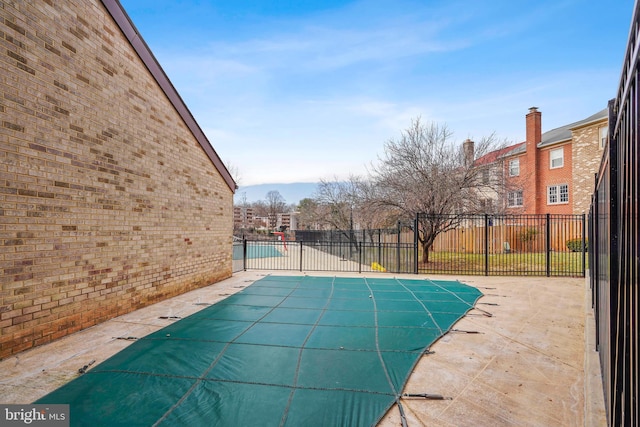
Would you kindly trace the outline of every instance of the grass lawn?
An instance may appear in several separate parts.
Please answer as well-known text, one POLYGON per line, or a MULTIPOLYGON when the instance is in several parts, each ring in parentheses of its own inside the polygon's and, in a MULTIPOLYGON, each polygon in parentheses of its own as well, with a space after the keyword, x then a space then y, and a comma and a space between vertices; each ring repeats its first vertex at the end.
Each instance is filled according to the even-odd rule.
MULTIPOLYGON (((484 274, 487 261, 484 254, 476 254, 445 252, 431 252, 427 264, 419 262, 419 271, 433 273, 450 273, 454 271, 465 274, 484 274)), ((523 253, 489 254, 488 265, 489 274, 511 274, 515 273, 527 275, 546 275, 547 267, 546 252, 523 253)), ((549 258, 549 268, 551 276, 583 276, 582 253, 578 252, 551 252, 549 258)), ((588 256, 584 259, 588 263, 588 256)), ((421 260, 422 253, 419 254, 421 260)))

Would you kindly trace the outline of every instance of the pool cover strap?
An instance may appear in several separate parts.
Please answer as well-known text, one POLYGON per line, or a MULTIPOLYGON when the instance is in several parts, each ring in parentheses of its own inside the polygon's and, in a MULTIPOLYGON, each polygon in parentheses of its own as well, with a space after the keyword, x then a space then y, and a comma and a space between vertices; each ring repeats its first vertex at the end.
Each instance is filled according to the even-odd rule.
POLYGON ((482 294, 476 289, 456 281, 411 280, 387 278, 353 278, 294 276, 267 276, 238 293, 134 342, 128 347, 35 403, 70 403, 71 425, 184 426, 249 425, 274 426, 331 425, 352 426, 374 426, 392 405, 399 402, 403 388, 413 368, 426 349, 472 308, 482 294))

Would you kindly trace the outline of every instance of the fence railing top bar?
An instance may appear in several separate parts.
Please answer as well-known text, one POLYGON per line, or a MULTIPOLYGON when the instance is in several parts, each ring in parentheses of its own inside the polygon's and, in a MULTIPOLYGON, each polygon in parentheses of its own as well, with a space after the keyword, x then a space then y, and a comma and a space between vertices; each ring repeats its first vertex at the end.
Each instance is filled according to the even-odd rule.
POLYGON ((501 213, 479 214, 436 214, 420 213, 418 217, 450 218, 456 219, 457 218, 461 219, 474 218, 527 218, 574 218, 578 219, 581 218, 582 214, 513 214, 501 213))
MULTIPOLYGON (((640 50, 638 47, 640 44, 639 30, 640 32, 640 2, 636 1, 631 22, 625 54, 621 74, 618 91, 615 101, 615 109, 621 109, 630 98, 629 92, 635 78, 637 65, 638 65, 640 50)), ((616 133, 619 129, 619 122, 609 124, 610 132, 612 128, 616 133)))

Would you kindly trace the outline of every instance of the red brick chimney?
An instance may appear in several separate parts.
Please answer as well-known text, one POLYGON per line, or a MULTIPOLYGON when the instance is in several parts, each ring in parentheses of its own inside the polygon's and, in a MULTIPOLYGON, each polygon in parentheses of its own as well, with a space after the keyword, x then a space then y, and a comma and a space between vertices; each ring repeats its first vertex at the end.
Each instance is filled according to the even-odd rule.
POLYGON ((526 116, 526 135, 527 147, 530 142, 537 144, 537 143, 541 142, 541 112, 535 107, 530 107, 529 112, 526 116))
POLYGON ((463 145, 464 161, 465 167, 469 167, 472 166, 475 159, 474 145, 474 141, 468 139, 464 141, 463 145))
POLYGON ((539 187, 538 183, 539 179, 538 166, 538 153, 537 144, 541 142, 541 114, 536 107, 531 107, 526 117, 526 159, 527 167, 525 179, 524 198, 525 212, 529 214, 538 214, 539 187))

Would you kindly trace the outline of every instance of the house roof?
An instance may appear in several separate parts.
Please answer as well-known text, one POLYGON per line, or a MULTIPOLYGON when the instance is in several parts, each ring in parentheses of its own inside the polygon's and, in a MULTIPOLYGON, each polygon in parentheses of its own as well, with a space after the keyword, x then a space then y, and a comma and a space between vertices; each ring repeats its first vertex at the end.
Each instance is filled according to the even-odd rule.
POLYGON ((576 122, 557 128, 553 129, 542 134, 541 142, 536 146, 540 148, 557 143, 570 140, 572 137, 572 129, 592 123, 607 117, 608 115, 608 109, 606 108, 580 121, 576 122))
POLYGON ((503 157, 506 157, 521 154, 526 152, 526 142, 521 142, 521 143, 514 145, 512 150, 504 154, 503 157))
MULTIPOLYGON (((572 136, 572 130, 601 120, 608 116, 608 109, 606 108, 582 120, 559 127, 543 133, 541 137, 542 141, 536 145, 539 149, 548 146, 558 143, 571 140, 572 136)), ((502 157, 506 157, 521 154, 526 152, 526 142, 522 142, 509 147, 513 149, 502 154, 502 157)))
POLYGON ((231 190, 235 192, 237 185, 230 173, 214 149, 173 85, 125 11, 118 0, 101 0, 106 9, 136 52, 185 123, 231 190))
POLYGON ((509 153, 525 143, 519 143, 510 146, 495 150, 484 155, 474 161, 474 166, 481 166, 493 163, 503 157, 509 155, 511 155, 507 153, 509 153))

